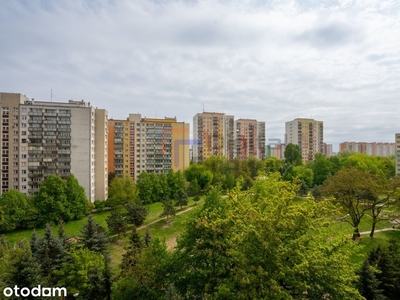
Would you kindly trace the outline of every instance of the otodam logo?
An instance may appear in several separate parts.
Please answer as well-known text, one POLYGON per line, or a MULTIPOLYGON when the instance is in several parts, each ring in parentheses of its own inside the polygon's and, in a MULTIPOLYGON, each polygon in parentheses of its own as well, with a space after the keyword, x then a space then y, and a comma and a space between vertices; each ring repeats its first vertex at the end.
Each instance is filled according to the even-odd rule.
POLYGON ((30 296, 35 297, 65 297, 67 296, 67 292, 66 288, 62 287, 55 287, 51 288, 47 287, 41 287, 39 284, 37 287, 33 287, 32 289, 25 287, 20 288, 16 284, 13 288, 9 287, 4 288, 3 293, 4 296, 8 298, 11 297, 26 297, 30 296))

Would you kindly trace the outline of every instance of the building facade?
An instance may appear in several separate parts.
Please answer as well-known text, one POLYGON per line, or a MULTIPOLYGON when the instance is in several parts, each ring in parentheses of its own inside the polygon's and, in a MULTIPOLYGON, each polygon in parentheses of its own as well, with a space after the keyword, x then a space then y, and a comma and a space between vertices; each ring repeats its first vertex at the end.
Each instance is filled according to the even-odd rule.
POLYGON ((254 156, 260 159, 265 159, 265 122, 261 122, 251 119, 241 119, 234 121, 234 116, 213 112, 203 112, 195 115, 193 119, 193 163, 202 162, 212 155, 225 156, 228 160, 232 160, 237 157, 244 159, 250 156, 254 156))
MULTIPOLYGON (((103 175, 109 172, 100 165, 107 166, 102 163, 95 165, 96 159, 104 161, 108 158, 96 156, 95 141, 107 139, 107 123, 104 118, 97 127, 95 123, 96 109, 84 101, 54 102, 34 101, 20 94, 0 93, 0 103, 2 110, 2 135, 9 140, 2 142, 2 161, 9 165, 2 165, 2 178, 9 178, 8 183, 2 186, 2 193, 11 189, 17 189, 26 194, 34 195, 38 192, 41 184, 47 176, 54 174, 66 178, 71 174, 75 175, 80 184, 84 187, 88 200, 92 202, 97 199, 102 200, 107 199, 107 177, 103 175), (9 177, 10 171, 14 176, 9 177), (6 114, 8 110, 8 119, 6 114), (8 131, 8 135, 4 132, 8 131)), ((103 114, 106 118, 106 113, 103 109, 103 114)))
POLYGON ((292 121, 286 122, 285 127, 285 144, 287 145, 291 143, 299 146, 303 161, 304 162, 310 161, 314 159, 315 154, 319 152, 324 153, 323 140, 323 122, 312 119, 298 118, 292 121))
POLYGON ((166 173, 171 169, 184 171, 189 165, 190 160, 189 155, 189 124, 183 122, 179 122, 174 118, 154 119, 156 118, 142 118, 140 114, 130 114, 126 120, 114 120, 110 119, 108 123, 109 132, 108 147, 108 168, 109 172, 114 172, 119 176, 129 176, 134 179, 142 172, 155 173, 157 174, 166 173))
POLYGON ((387 143, 379 142, 344 142, 340 144, 339 148, 341 152, 342 151, 348 150, 357 153, 361 153, 374 156, 379 156, 388 157, 395 154, 396 143, 392 143, 386 142, 387 143))
POLYGON ((193 163, 201 162, 213 155, 224 156, 230 159, 234 159, 235 143, 235 125, 233 116, 225 115, 224 113, 208 112, 203 112, 195 115, 193 119, 193 163))
POLYGON ((265 159, 265 122, 259 122, 253 119, 240 119, 235 121, 235 146, 234 157, 237 157, 241 159, 246 159, 250 156, 253 156, 259 159, 265 159))
POLYGON ((396 166, 396 175, 400 175, 400 133, 396 133, 395 136, 395 148, 396 166))

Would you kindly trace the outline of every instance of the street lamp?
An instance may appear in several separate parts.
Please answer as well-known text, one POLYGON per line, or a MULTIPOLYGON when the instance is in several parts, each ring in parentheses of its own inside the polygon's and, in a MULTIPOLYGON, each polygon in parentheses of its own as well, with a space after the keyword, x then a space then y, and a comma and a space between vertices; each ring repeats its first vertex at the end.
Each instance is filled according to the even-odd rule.
POLYGON ((348 214, 346 215, 345 216, 340 218, 341 221, 340 226, 341 224, 340 229, 341 230, 342 230, 342 226, 343 220, 349 216, 351 215, 348 214))

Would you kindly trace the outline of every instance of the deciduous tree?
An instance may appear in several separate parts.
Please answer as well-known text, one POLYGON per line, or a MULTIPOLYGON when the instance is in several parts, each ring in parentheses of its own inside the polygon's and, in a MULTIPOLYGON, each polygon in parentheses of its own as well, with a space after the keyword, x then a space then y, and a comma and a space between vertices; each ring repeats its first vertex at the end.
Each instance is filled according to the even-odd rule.
POLYGON ((0 232, 11 231, 20 226, 20 224, 25 218, 26 211, 28 208, 28 200, 26 195, 16 190, 11 190, 2 194, 0 198, 0 232))
POLYGON ((112 181, 110 185, 109 192, 108 205, 113 206, 123 205, 127 203, 139 203, 139 193, 135 183, 129 175, 124 177, 115 177, 112 181))

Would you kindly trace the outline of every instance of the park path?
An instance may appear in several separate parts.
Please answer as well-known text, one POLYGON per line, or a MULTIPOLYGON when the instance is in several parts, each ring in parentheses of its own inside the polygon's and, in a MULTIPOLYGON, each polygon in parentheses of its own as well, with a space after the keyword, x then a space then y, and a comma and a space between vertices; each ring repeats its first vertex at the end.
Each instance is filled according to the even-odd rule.
MULTIPOLYGON (((137 230, 142 230, 140 229, 146 228, 151 225, 156 223, 162 220, 166 219, 166 217, 162 217, 162 218, 157 219, 145 225, 143 225, 137 228, 137 230)), ((184 210, 180 211, 174 215, 180 215, 189 211, 193 209, 198 206, 192 206, 184 210)))
MULTIPOLYGON (((395 231, 400 231, 400 229, 398 229, 390 227, 391 228, 388 228, 378 229, 373 232, 376 233, 381 232, 394 230, 395 231)), ((370 234, 371 231, 363 231, 365 232, 360 232, 361 235, 370 234)))
MULTIPOLYGON (((146 228, 151 225, 156 223, 162 220, 165 220, 166 218, 167 217, 163 217, 158 219, 157 219, 149 223, 136 228, 136 230, 140 230, 146 228)), ((198 206, 192 206, 179 212, 174 215, 179 215, 187 212, 192 210, 193 209, 197 207, 198 206)), ((111 238, 119 236, 117 235, 119 234, 115 234, 110 236, 111 238)), ((132 232, 132 229, 130 229, 125 232, 126 233, 132 232)), ((199 204, 202 205, 203 203, 199 204)))

